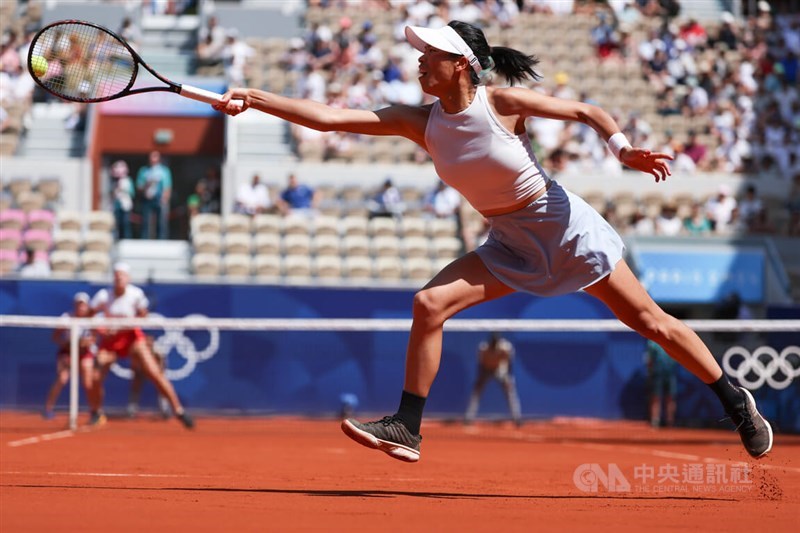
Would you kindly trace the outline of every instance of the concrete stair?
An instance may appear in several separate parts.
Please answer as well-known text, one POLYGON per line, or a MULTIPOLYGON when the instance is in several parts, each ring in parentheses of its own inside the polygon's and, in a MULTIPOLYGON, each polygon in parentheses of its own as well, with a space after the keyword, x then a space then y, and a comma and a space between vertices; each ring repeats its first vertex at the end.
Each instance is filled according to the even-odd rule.
POLYGON ((75 104, 58 102, 38 103, 33 105, 27 131, 21 140, 16 154, 23 157, 46 159, 60 159, 78 157, 83 157, 85 152, 85 132, 66 129, 66 121, 73 112, 75 104))

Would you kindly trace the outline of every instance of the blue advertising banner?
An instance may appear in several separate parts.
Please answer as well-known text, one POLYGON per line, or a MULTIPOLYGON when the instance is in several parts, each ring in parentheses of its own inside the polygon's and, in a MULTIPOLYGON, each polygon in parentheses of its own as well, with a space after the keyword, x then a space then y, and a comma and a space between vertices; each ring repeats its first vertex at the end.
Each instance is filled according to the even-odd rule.
POLYGON ((691 250, 649 249, 641 250, 635 255, 640 279, 655 300, 662 303, 690 303, 715 304, 736 291, 744 302, 763 304, 765 289, 765 255, 762 249, 746 249, 738 248, 725 250, 691 250))
MULTIPOLYGON (((213 328, 200 331, 179 330, 151 331, 156 345, 167 357, 167 373, 187 407, 200 410, 334 415, 340 408, 343 393, 357 398, 359 412, 383 414, 395 411, 402 390, 407 332, 276 331, 224 332, 213 328)), ((643 339, 635 333, 593 332, 507 333, 517 353, 513 368, 525 417, 573 416, 615 419, 646 419, 648 393, 643 339)), ((154 313, 169 317, 196 315, 226 318, 409 318, 414 292, 410 290, 161 283, 144 286, 154 313)), ((49 330, 0 327, 0 407, 41 407, 55 373, 55 347, 49 330)), ((476 350, 487 332, 445 332, 440 370, 426 407, 427 414, 461 418, 464 413, 477 372, 476 350)), ((612 316, 602 303, 584 293, 546 299, 515 294, 465 310, 456 318, 549 319, 567 318, 606 319, 612 316)), ((102 287, 84 282, 0 280, 0 314, 56 316, 71 308, 73 295, 80 290, 93 294, 102 287)), ((678 418, 686 423, 717 425, 722 413, 714 395, 697 379, 679 368, 678 418)), ((766 386, 754 392, 762 411, 784 430, 800 431, 796 407, 800 379, 788 388, 775 391, 766 386)), ((131 372, 125 359, 106 380, 107 404, 112 408, 123 409, 128 400, 131 372)), ((480 414, 507 416, 508 408, 500 385, 489 384, 482 399, 480 414)), ((155 407, 154 391, 147 383, 144 408, 155 407)), ((59 405, 68 403, 64 391, 59 405)))

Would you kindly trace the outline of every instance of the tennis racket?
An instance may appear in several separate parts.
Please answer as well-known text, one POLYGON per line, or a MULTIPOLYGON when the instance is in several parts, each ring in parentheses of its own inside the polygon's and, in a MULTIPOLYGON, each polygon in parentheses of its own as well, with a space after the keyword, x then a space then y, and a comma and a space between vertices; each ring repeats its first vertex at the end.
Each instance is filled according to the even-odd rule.
POLYGON ((144 61, 127 42, 110 30, 94 23, 75 20, 66 20, 53 23, 40 30, 32 39, 27 60, 27 67, 35 82, 48 92, 65 100, 87 103, 103 102, 135 94, 158 91, 172 92, 191 99, 211 104, 222 98, 219 94, 189 85, 176 83, 159 74, 144 61), (165 85, 134 88, 140 64, 165 85))

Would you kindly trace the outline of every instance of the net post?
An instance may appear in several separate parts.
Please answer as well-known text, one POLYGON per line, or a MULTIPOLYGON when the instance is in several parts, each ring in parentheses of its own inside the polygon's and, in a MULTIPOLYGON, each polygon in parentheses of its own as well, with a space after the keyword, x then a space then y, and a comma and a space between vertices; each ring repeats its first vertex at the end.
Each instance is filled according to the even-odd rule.
POLYGON ((78 354, 79 328, 74 321, 70 326, 70 393, 69 416, 69 428, 73 431, 77 431, 78 405, 79 394, 78 379, 79 379, 78 366, 79 359, 78 354))

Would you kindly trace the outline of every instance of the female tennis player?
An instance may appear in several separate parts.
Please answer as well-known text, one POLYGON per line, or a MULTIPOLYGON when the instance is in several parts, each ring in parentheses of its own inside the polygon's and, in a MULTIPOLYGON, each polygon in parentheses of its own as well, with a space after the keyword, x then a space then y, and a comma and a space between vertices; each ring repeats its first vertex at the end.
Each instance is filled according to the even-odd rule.
MULTIPOLYGON (((171 383, 161 371, 159 364, 149 348, 144 332, 139 328, 114 330, 109 328, 101 328, 97 330, 102 336, 97 355, 97 370, 95 382, 89 401, 91 412, 90 425, 102 425, 107 421, 102 409, 104 397, 103 383, 113 363, 122 358, 131 357, 133 366, 140 369, 153 383, 160 394, 167 398, 175 416, 188 430, 194 428, 194 421, 185 411, 171 383)), ((114 274, 113 288, 99 290, 90 302, 93 313, 99 316, 124 318, 143 317, 148 314, 149 302, 142 289, 130 283, 130 269, 126 263, 116 263, 113 268, 114 274)))
POLYGON ((403 136, 422 146, 430 155, 440 178, 456 189, 490 221, 491 231, 486 244, 449 264, 414 296, 412 324, 407 351, 404 388, 397 413, 378 421, 363 423, 348 418, 341 425, 346 434, 358 442, 410 463, 419 460, 421 437, 419 433, 424 405, 440 364, 444 321, 464 309, 520 290, 545 297, 583 290, 604 302, 623 323, 664 347, 670 355, 712 389, 735 424, 747 451, 756 458, 767 453, 772 447, 772 429, 759 413, 749 392, 730 383, 702 340, 682 322, 664 312, 649 296, 623 259, 623 242, 609 224, 585 202, 548 178, 535 158, 526 135, 525 120, 531 116, 586 123, 607 141, 611 152, 626 166, 653 175, 657 183, 670 175, 667 161, 671 156, 631 146, 608 113, 587 103, 559 99, 520 87, 487 87, 482 83, 491 71, 505 77, 510 84, 529 78, 538 79, 536 58, 506 47, 490 47, 481 29, 455 20, 442 28, 406 27, 408 43, 423 53, 419 60, 419 81, 424 92, 439 98, 435 103, 418 107, 395 105, 377 111, 337 109, 313 101, 288 98, 253 89, 241 88, 229 90, 215 108, 234 116, 249 107, 316 130, 403 136))

